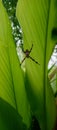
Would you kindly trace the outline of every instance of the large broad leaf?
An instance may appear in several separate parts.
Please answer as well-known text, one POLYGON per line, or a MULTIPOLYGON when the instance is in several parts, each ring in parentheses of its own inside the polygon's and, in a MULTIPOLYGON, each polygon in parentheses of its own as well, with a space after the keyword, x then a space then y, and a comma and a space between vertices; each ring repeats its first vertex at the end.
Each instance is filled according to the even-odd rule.
MULTIPOLYGON (((1 98, 8 103, 9 103, 10 106, 14 107, 19 114, 22 118, 22 121, 28 126, 29 126, 30 114, 30 109, 26 94, 24 83, 23 76, 20 65, 18 59, 16 52, 15 44, 14 43, 11 33, 11 29, 10 25, 6 11, 3 6, 1 0, 0 2, 0 98, 1 98)), ((10 111, 10 107, 9 110, 7 108, 7 112, 8 111, 10 111)), ((0 129, 2 130, 1 126, 0 124, 0 129)), ((1 109, 1 110, 4 109, 4 107, 1 109)), ((1 112, 0 115, 0 116, 1 117, 1 113, 3 113, 0 111, 1 112)), ((9 129, 8 127, 6 130, 9 129)), ((6 116, 5 119, 6 121, 6 116)), ((2 119, 0 118, 1 121, 2 119)), ((14 124, 14 121, 13 122, 14 124)), ((6 127, 6 124, 5 125, 6 127)), ((16 128, 17 130, 17 127, 16 128)))
POLYGON ((18 129, 23 130, 27 130, 27 128, 25 124, 23 122, 21 116, 17 113, 15 109, 3 100, 1 98, 0 101, 0 129, 3 130, 20 130, 18 129))
POLYGON ((32 44, 34 45, 31 53, 31 57, 32 57, 41 64, 39 65, 35 63, 30 59, 26 59, 26 86, 29 99, 33 113, 35 114, 39 122, 40 126, 42 130, 52 130, 53 126, 54 126, 55 116, 56 115, 55 106, 54 98, 52 88, 51 90, 50 84, 48 78, 48 71, 47 73, 48 64, 52 51, 55 45, 55 42, 57 39, 54 39, 55 32, 54 28, 56 29, 57 24, 56 21, 56 10, 57 12, 56 3, 57 5, 56 0, 19 0, 18 4, 17 5, 17 10, 16 14, 19 21, 21 25, 23 31, 24 47, 26 49, 30 49, 32 44))

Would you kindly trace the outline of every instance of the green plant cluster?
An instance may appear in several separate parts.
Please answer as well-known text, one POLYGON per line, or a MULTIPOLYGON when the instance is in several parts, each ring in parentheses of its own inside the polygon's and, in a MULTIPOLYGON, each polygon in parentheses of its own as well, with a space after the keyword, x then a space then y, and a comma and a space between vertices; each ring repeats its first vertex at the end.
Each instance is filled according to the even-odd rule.
MULTIPOLYGON (((57 40, 57 35, 56 38, 55 40, 53 34, 55 35, 55 33, 52 34, 52 30, 57 27, 57 18, 56 20, 57 14, 57 1, 51 0, 19 0, 17 4, 17 1, 5 1, 3 0, 3 4, 1 0, 0 3, 0 129, 3 130, 39 130, 52 130, 56 122, 55 123, 56 117, 56 108, 54 94, 51 87, 49 79, 52 75, 48 77, 48 64, 57 40), (35 59, 35 61, 39 62, 39 64, 36 64, 32 59, 31 61, 30 57, 26 57, 25 62, 25 72, 22 71, 18 57, 16 51, 16 46, 15 46, 13 38, 14 37, 16 43, 18 42, 19 38, 22 39, 20 28, 18 21, 19 21, 22 28, 23 33, 24 49, 27 53, 30 49, 33 43, 33 45, 32 52, 31 50, 30 56, 35 59), (11 27, 12 25, 12 29, 11 31, 11 27), (12 33, 13 33, 13 37, 12 37, 12 33), (4 7, 3 5, 4 2, 4 7), (7 8, 7 13, 6 11, 7 8), (10 23, 11 20, 11 25, 10 23)), ((56 70, 52 72, 54 73, 56 70)))

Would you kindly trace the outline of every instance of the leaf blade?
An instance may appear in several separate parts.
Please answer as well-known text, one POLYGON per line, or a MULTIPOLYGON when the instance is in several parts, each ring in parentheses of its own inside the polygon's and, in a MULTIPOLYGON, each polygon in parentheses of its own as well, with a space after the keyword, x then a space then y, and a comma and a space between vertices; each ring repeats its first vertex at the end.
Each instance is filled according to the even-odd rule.
POLYGON ((18 112, 21 116, 23 120, 24 124, 25 123, 28 127, 30 123, 30 108, 27 97, 24 83, 24 78, 22 73, 21 68, 19 64, 19 61, 17 55, 15 46, 11 32, 10 22, 9 21, 5 8, 4 8, 2 3, 0 0, 0 20, 1 18, 0 23, 0 60, 1 58, 0 67, 0 84, 1 82, 0 89, 0 97, 7 102, 18 111, 18 112))
POLYGON ((53 1, 49 1, 45 0, 39 1, 35 0, 37 1, 31 0, 32 1, 26 0, 28 1, 24 0, 25 1, 20 0, 17 6, 17 10, 16 14, 18 19, 21 24, 23 30, 23 34, 24 44, 25 49, 30 49, 32 43, 33 41, 34 46, 33 51, 32 49, 31 55, 33 58, 36 57, 36 59, 40 64, 40 66, 39 66, 29 59, 26 60, 26 70, 27 75, 26 75, 29 85, 28 87, 27 85, 27 81, 26 84, 28 90, 27 91, 31 106, 34 113, 38 119, 40 123, 42 130, 47 129, 51 130, 53 126, 52 125, 53 123, 54 126, 55 116, 55 103, 52 90, 51 91, 50 84, 48 82, 48 77, 47 68, 48 62, 54 46, 55 46, 55 40, 52 45, 51 34, 49 37, 49 33, 50 35, 54 24, 54 21, 52 21, 52 25, 50 27, 51 19, 55 18, 53 14, 52 17, 50 12, 51 12, 53 8, 53 1), (48 94, 50 97, 50 101, 49 106, 48 103, 48 94), (53 104, 53 107, 52 112, 50 108, 52 106, 50 104, 53 104), (47 49, 49 46, 50 43, 50 47, 51 48, 47 49), (34 98, 34 102, 32 101, 34 98), (52 116, 53 114, 53 118, 51 118, 52 116), (29 94, 30 91, 30 96, 29 94), (50 121, 52 122, 51 124, 50 121), (40 29, 41 27, 41 31, 40 29), (29 86, 29 90, 28 88, 29 86), (36 105, 35 104, 36 101, 36 105), (44 119, 43 117, 44 115, 44 119), (38 100, 38 103, 37 102, 38 100), (37 105, 38 104, 38 107, 37 105), (35 106, 37 107, 34 107, 35 106))

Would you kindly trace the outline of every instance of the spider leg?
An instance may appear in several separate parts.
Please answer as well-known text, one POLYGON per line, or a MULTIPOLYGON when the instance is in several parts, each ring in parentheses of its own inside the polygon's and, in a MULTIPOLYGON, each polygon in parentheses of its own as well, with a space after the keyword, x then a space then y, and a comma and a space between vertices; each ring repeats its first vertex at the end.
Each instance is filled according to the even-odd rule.
POLYGON ((23 47, 22 49, 23 53, 27 52, 26 51, 25 52, 23 47))
POLYGON ((33 43, 30 50, 31 53, 33 47, 33 43))
MULTIPOLYGON (((29 55, 32 50, 33 46, 33 43, 30 50, 27 49, 27 50, 29 53, 29 55)), ((23 53, 26 53, 26 50, 22 49, 23 53)))
POLYGON ((30 56, 29 57, 30 59, 36 63, 40 65, 37 61, 30 56))
POLYGON ((22 64, 26 58, 26 55, 22 61, 21 61, 20 65, 22 65, 22 64))

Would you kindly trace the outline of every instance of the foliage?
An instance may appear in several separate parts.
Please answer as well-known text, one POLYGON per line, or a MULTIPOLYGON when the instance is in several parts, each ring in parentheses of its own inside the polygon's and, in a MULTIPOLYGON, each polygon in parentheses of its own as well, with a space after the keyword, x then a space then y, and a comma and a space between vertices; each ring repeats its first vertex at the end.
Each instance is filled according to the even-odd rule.
POLYGON ((22 35, 20 30, 20 26, 16 17, 16 9, 17 1, 19 0, 8 0, 10 1, 6 0, 2 0, 5 7, 7 11, 10 21, 11 21, 12 31, 13 36, 15 43, 18 42, 19 39, 22 40, 22 35))
POLYGON ((53 88, 54 96, 57 91, 57 66, 56 68, 55 64, 49 69, 49 75, 48 73, 49 77, 49 79, 51 84, 52 90, 53 88))
POLYGON ((47 72, 48 67, 48 63, 57 40, 57 38, 54 38, 53 33, 54 26, 57 27, 56 16, 57 15, 56 10, 57 12, 56 3, 57 5, 56 0, 55 1, 47 0, 35 0, 37 1, 31 0, 19 0, 17 6, 17 10, 16 7, 17 0, 13 0, 9 1, 7 0, 3 1, 3 2, 7 10, 9 17, 9 19, 8 18, 5 8, 4 8, 2 3, 0 0, 0 129, 3 130, 10 130, 14 129, 19 130, 17 129, 23 130, 27 130, 27 129, 31 130, 35 129, 48 130, 52 130, 53 127, 55 122, 56 114, 55 106, 55 102, 52 89, 51 90, 50 83, 48 77, 48 70, 47 72), (26 70, 24 74, 19 63, 18 56, 17 58, 16 50, 12 35, 11 33, 12 31, 11 29, 9 20, 10 18, 12 27, 13 31, 13 34, 16 43, 19 39, 22 39, 21 33, 19 32, 20 27, 18 22, 19 20, 23 30, 23 32, 24 49, 30 49, 31 47, 32 41, 34 46, 31 53, 31 56, 41 64, 39 65, 37 64, 32 61, 28 58, 25 62, 25 66, 26 70), (17 22, 16 16, 17 15, 18 20, 17 22))
POLYGON ((50 86, 50 84, 48 78, 48 71, 47 73, 49 59, 50 59, 52 52, 57 40, 57 38, 55 39, 53 35, 52 37, 52 31, 55 25, 55 29, 57 25, 56 20, 56 12, 57 10, 55 2, 57 1, 45 0, 39 0, 41 1, 35 0, 37 1, 31 0, 32 1, 28 0, 22 0, 18 2, 17 9, 17 17, 20 23, 23 30, 24 48, 30 48, 33 41, 33 43, 34 47, 31 53, 31 56, 36 58, 37 60, 40 64, 40 66, 29 60, 26 60, 26 72, 25 76, 26 86, 28 97, 30 102, 31 108, 34 114, 38 120, 41 128, 43 130, 51 130, 53 127, 54 122, 55 118, 55 104, 52 90, 50 86), (51 106, 53 106, 52 110, 51 111, 51 106), (27 84, 28 82, 28 86, 27 84))
MULTIPOLYGON (((3 99, 4 102, 5 102, 6 111, 5 108, 3 107, 3 102, 0 105, 2 104, 2 106, 0 106, 1 109, 0 114, 1 116, 0 116, 0 123, 2 124, 0 125, 0 129, 5 130, 5 129, 8 130, 11 127, 12 130, 14 125, 15 126, 14 124, 15 124, 15 122, 17 122, 16 124, 16 127, 15 128, 18 130, 17 127, 18 122, 17 121, 19 121, 18 119, 17 121, 13 121, 12 124, 11 124, 11 122, 10 122, 10 118, 12 118, 12 119, 15 118, 14 120, 16 120, 17 117, 14 117, 17 116, 18 113, 20 116, 19 117, 21 116, 21 118, 22 120, 21 120, 22 123, 25 123, 26 125, 29 126, 29 122, 30 122, 30 106, 29 106, 29 103, 27 98, 27 95, 26 95, 25 84, 24 84, 24 77, 20 66, 19 61, 16 53, 16 48, 15 48, 15 45, 13 40, 13 38, 11 33, 12 31, 11 31, 10 23, 5 8, 3 7, 2 2, 0 1, 0 99, 3 99), (12 109, 11 109, 11 105, 13 107, 13 109, 15 109, 15 111, 17 114, 14 115, 14 114, 13 115, 9 117, 9 122, 7 127, 7 120, 8 120, 8 117, 6 116, 3 117, 3 113, 4 113, 4 115, 7 115, 8 112, 10 113, 9 115, 11 115, 12 111, 11 111, 12 109), (9 104, 9 107, 8 108, 6 103, 8 103, 9 104), (11 126, 9 127, 10 124, 12 125, 13 124, 12 128, 11 126), (3 108, 4 108, 4 112, 2 112, 3 108), (5 124, 4 124, 4 121, 5 121, 5 124), (14 116, 13 118, 12 116, 14 116), (5 126, 4 128, 3 126, 5 126), (11 114, 10 111, 11 111, 11 114), (3 12, 1 13, 1 12, 3 12), (9 123, 10 123, 10 124, 9 123), (3 124, 4 124, 4 125, 3 124)), ((18 128, 20 129, 18 125, 18 128)))

